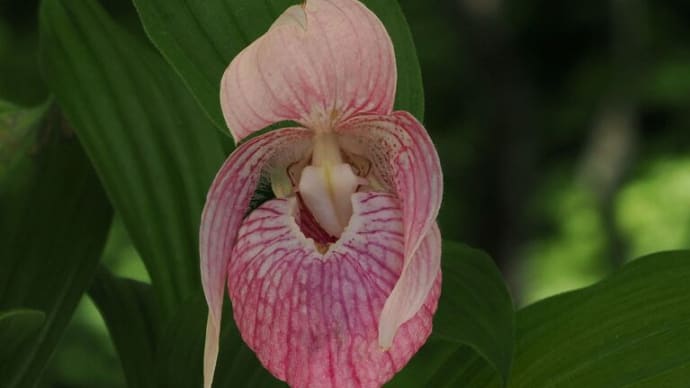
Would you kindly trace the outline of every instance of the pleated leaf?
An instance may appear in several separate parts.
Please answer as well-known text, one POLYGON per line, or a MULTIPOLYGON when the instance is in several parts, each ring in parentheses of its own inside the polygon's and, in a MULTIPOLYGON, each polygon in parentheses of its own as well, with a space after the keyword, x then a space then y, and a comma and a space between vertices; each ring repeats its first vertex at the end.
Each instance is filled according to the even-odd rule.
POLYGON ((92 286, 89 291, 89 295, 93 300, 103 317, 120 358, 129 388, 144 388, 155 387, 155 376, 152 372, 155 364, 156 348, 159 337, 159 316, 155 302, 153 291, 150 285, 129 279, 118 278, 112 275, 103 268, 98 274, 92 286))
MULTIPOLYGON (((39 312, 16 315, 6 323, 22 321, 33 327, 17 333, 16 341, 21 341, 22 346, 15 349, 10 359, 0 362, 0 379, 3 387, 31 387, 35 385, 72 315, 81 296, 92 280, 110 226, 112 211, 95 173, 70 128, 54 109, 47 118, 37 121, 36 110, 25 112, 20 110, 4 110, 0 118, 0 131, 7 151, 2 154, 9 158, 0 177, 0 310, 29 309, 39 312), (34 119, 23 120, 29 115, 34 119), (23 128, 16 126, 29 125, 23 128)), ((0 344, 0 348, 6 349, 7 344, 0 344)))
MULTIPOLYGON (((629 387, 687 387, 690 372, 690 250, 654 254, 634 261, 607 279, 590 287, 549 298, 522 309, 517 315, 517 342, 510 387, 524 388, 533 387, 629 387)), ((455 370, 448 386, 498 387, 498 376, 472 357, 467 357, 457 362, 447 362, 443 367, 455 370)))
POLYGON ((206 192, 215 173, 224 159, 224 152, 218 134, 172 70, 151 47, 129 35, 113 21, 97 2, 88 0, 45 0, 41 9, 41 40, 44 71, 60 105, 75 128, 114 206, 121 215, 125 225, 150 274, 156 294, 162 305, 162 312, 167 316, 171 314, 175 306, 200 287, 197 243, 199 220, 206 192))

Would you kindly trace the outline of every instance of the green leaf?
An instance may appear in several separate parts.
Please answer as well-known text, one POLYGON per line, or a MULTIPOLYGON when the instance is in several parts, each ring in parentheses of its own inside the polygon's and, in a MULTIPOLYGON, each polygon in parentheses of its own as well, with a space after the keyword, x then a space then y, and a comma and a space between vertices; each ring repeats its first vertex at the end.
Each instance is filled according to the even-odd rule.
MULTIPOLYGON (((520 311, 517 316, 517 343, 510 387, 682 387, 687 385, 690 366, 690 257, 690 250, 654 254, 634 261, 609 278, 590 287, 553 297, 534 304, 520 311)), ((497 378, 486 368, 475 368, 459 376, 458 381, 473 387, 497 387, 497 378)))
POLYGON ((200 288, 198 257, 198 227, 206 192, 225 155, 219 133, 215 130, 171 69, 153 49, 129 35, 110 18, 97 2, 88 0, 48 0, 43 2, 41 10, 41 39, 43 68, 60 104, 73 124, 132 240, 145 263, 164 315, 170 315, 176 305, 200 288))
POLYGON ((0 381, 7 381, 14 373, 13 367, 17 354, 21 353, 23 349, 30 346, 37 336, 45 320, 45 315, 42 311, 22 309, 17 309, 13 310, 5 311, 0 312, 0 381))
MULTIPOLYGON (((168 323, 164 329, 158 350, 159 356, 156 370, 159 386, 174 388, 200 387, 202 383, 202 364, 204 344, 204 337, 199 333, 204 333, 206 324, 207 310, 205 299, 200 295, 191 299, 179 309, 177 313, 168 323)), ((220 353, 215 375, 214 386, 219 387, 239 386, 256 387, 286 387, 286 385, 273 377, 263 368, 254 354, 242 341, 234 324, 231 311, 228 307, 224 312, 224 316, 229 318, 224 319, 220 342, 220 353)))
POLYGON ((445 241, 443 247, 442 269, 443 273, 443 286, 438 310, 435 316, 433 333, 431 339, 420 351, 411 362, 389 385, 390 387, 447 386, 456 386, 451 383, 457 374, 456 364, 460 361, 472 359, 473 354, 477 354, 502 376, 503 381, 508 381, 513 354, 514 334, 514 313, 512 300, 500 273, 490 257, 484 252, 456 243, 445 241))
POLYGON ((112 214, 111 208, 94 171, 71 130, 55 111, 40 126, 30 125, 35 129, 24 130, 5 126, 0 129, 0 134, 21 133, 22 140, 17 144, 16 153, 0 181, 0 291, 0 310, 20 308, 39 310, 45 314, 45 321, 35 338, 14 355, 9 366, 3 363, 3 374, 0 378, 4 387, 29 387, 36 383, 67 324, 82 294, 91 281, 107 236, 112 214))
POLYGON ((103 269, 97 276, 90 290, 89 294, 98 308, 105 321, 120 358, 129 388, 147 388, 156 386, 154 370, 156 346, 159 334, 159 317, 155 303, 153 291, 150 285, 133 280, 113 277, 107 270, 103 269))
MULTIPOLYGON (((233 58, 247 45, 268 30, 273 21, 288 7, 300 2, 296 0, 210 0, 194 2, 183 0, 134 0, 146 31, 151 39, 171 65, 175 68, 216 126, 224 130, 225 126, 219 104, 220 82, 223 72, 233 58)), ((423 116, 424 106, 421 74, 413 41, 400 7, 396 0, 365 0, 365 4, 382 20, 393 40, 398 66, 398 81, 396 103, 398 109, 409 111, 421 120, 423 116)))
POLYGON ((470 346, 497 369, 506 382, 510 373, 515 337, 515 314, 511 297, 501 274, 491 258, 484 252, 462 245, 446 241, 443 247, 443 296, 439 303, 439 309, 434 322, 434 337, 470 346))

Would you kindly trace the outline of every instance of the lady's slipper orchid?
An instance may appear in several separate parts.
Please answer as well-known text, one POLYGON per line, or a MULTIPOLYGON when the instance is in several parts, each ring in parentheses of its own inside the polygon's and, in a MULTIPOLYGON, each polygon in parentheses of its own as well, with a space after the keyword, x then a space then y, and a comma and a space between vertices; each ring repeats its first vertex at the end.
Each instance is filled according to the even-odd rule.
POLYGON ((401 369, 428 338, 440 293, 440 235, 435 220, 441 203, 442 179, 438 155, 424 127, 410 114, 393 110, 397 74, 392 42, 380 20, 357 0, 312 0, 289 8, 274 22, 269 31, 243 50, 229 65, 221 82, 221 105, 228 125, 236 142, 274 123, 290 119, 303 127, 277 129, 240 144, 221 168, 212 185, 203 214, 200 236, 202 280, 209 308, 205 355, 205 387, 211 386, 218 349, 219 330, 226 277, 235 320, 243 339, 272 374, 294 387, 372 387, 382 385, 401 369), (260 179, 269 180, 276 197, 247 213, 260 179))

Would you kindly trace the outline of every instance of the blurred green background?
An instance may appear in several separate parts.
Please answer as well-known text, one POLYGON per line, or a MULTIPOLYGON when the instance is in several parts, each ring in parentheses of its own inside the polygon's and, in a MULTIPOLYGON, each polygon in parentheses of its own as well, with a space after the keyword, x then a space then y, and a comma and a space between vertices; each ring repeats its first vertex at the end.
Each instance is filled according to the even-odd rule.
MULTIPOLYGON (((465 242, 491 253, 510 285, 517 305, 523 305, 563 291, 588 285, 635 257, 656 251, 690 247, 690 2, 679 0, 622 0, 563 2, 543 0, 502 1, 498 0, 401 0, 418 49, 426 92, 426 125, 437 145, 444 168, 446 191, 440 219, 444 238, 465 242)), ((125 381, 104 324, 90 299, 84 297, 47 371, 41 387, 122 387, 125 381)), ((0 99, 29 107, 46 100, 47 90, 38 69, 37 0, 0 1, 0 99)), ((104 263, 117 274, 145 281, 149 278, 117 217, 106 248, 104 263)), ((107 1, 108 10, 138 35, 142 33, 129 1, 107 1)))

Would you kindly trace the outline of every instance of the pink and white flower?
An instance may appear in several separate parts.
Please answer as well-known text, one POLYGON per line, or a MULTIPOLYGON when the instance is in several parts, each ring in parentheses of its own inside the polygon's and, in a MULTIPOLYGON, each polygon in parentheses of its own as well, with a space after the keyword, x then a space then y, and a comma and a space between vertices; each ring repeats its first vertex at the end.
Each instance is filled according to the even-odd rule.
POLYGON ((437 153, 424 127, 408 112, 393 111, 397 74, 392 42, 380 20, 357 0, 311 0, 287 9, 264 34, 240 53, 227 68, 221 83, 221 106, 235 142, 241 142, 220 169, 210 189, 202 218, 200 241, 202 282, 209 307, 205 355, 205 387, 210 387, 216 363, 222 306, 226 279, 236 324, 245 342, 273 375, 295 387, 379 387, 401 369, 429 337, 440 291, 441 275, 440 267, 441 239, 436 220, 442 197, 442 176, 437 153), (249 212, 250 202, 260 180, 269 179, 276 197, 249 212), (274 123, 287 120, 298 122, 300 127, 277 129, 243 142, 246 137, 274 123))

